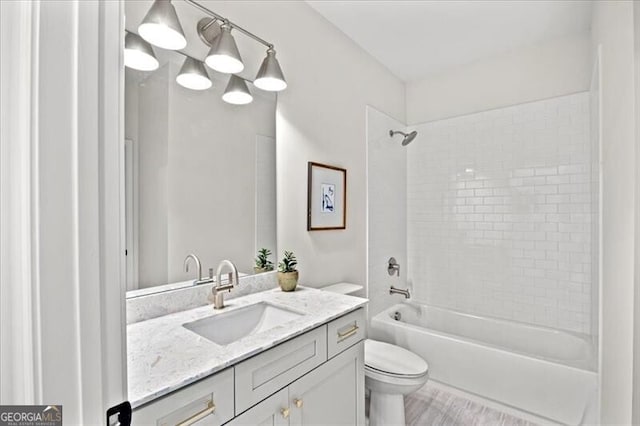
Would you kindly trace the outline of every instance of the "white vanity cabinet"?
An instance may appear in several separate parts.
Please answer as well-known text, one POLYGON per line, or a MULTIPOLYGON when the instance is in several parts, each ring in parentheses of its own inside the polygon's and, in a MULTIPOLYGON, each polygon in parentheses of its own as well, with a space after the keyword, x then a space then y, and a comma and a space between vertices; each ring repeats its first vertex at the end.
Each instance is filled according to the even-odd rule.
POLYGON ((132 424, 137 425, 273 425, 289 426, 308 425, 364 425, 364 352, 365 320, 364 309, 360 308, 242 361, 234 366, 134 410, 132 424))
POLYGON ((214 375, 199 381, 162 398, 158 399, 135 410, 132 419, 132 425, 148 425, 161 426, 220 425, 234 417, 234 381, 233 368, 229 368, 214 375))
POLYGON ((328 425, 364 425, 364 342, 359 342, 353 346, 303 376, 275 394, 254 406, 227 424, 230 426, 268 425, 295 426, 328 425))
POLYGON ((289 386, 290 418, 290 425, 365 425, 364 412, 364 343, 360 342, 335 357, 296 381, 289 386))
POLYGON ((238 415, 275 392, 291 383, 299 377, 325 362, 327 358, 327 341, 326 324, 263 352, 238 364, 234 367, 235 375, 235 414, 238 415))
POLYGON ((258 404, 249 410, 237 417, 227 424, 229 426, 251 426, 255 425, 266 426, 288 426, 290 413, 289 402, 289 396, 288 387, 276 393, 258 404))
POLYGON ((357 309, 318 328, 267 351, 236 366, 236 414, 251 402, 257 389, 290 383, 286 388, 251 408, 228 424, 234 425, 251 425, 258 424, 295 426, 326 425, 364 425, 364 339, 366 334, 364 309, 357 309), (282 392, 287 394, 287 401, 283 400, 282 392))

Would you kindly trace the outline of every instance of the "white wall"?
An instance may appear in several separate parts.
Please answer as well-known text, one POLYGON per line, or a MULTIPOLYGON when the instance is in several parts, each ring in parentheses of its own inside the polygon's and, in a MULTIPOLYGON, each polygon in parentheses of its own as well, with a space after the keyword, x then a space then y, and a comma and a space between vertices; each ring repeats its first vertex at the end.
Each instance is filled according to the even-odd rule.
POLYGON ((589 36, 585 35, 567 38, 515 50, 506 54, 458 67, 406 84, 407 111, 407 121, 409 125, 481 111, 588 90, 590 82, 591 68, 589 36))
POLYGON ((126 394, 126 361, 124 331, 124 294, 119 265, 124 264, 124 254, 120 247, 119 158, 122 136, 119 109, 121 80, 120 76, 122 35, 119 2, 44 1, 40 2, 3 2, 1 9, 1 65, 0 80, 2 179, 0 198, 2 224, 1 267, 2 326, 0 330, 1 368, 0 404, 63 404, 65 424, 102 424, 107 407, 123 400, 126 394), (7 336, 6 326, 13 326, 14 330, 7 336), (7 160, 13 161, 7 171, 7 160))
POLYGON ((415 127, 419 136, 407 149, 407 190, 409 278, 413 285, 415 298, 434 305, 477 314, 509 319, 590 334, 592 285, 591 268, 591 154, 589 134, 589 92, 583 92, 424 124, 415 127))
POLYGON ((294 250, 298 257, 302 284, 317 286, 342 281, 364 284, 366 273, 366 177, 365 173, 366 141, 365 106, 369 104, 403 122, 405 113, 404 87, 401 81, 302 1, 270 2, 244 1, 240 2, 204 2, 212 9, 235 20, 275 44, 278 56, 289 85, 288 89, 278 95, 276 123, 278 191, 278 250, 294 250), (347 230, 306 232, 307 190, 307 164, 308 160, 347 168, 347 230))
POLYGON ((635 160, 634 59, 633 2, 627 1, 614 2, 606 1, 596 2, 593 11, 592 38, 594 48, 602 44, 602 100, 602 135, 603 211, 602 225, 603 241, 602 277, 601 366, 601 412, 602 424, 630 424, 632 419, 633 333, 635 194, 636 165, 635 160))
POLYGON ((400 288, 406 288, 407 284, 407 166, 407 148, 401 145, 402 136, 389 137, 389 130, 404 130, 404 124, 373 108, 367 107, 367 127, 368 227, 368 265, 367 296, 370 300, 369 307, 370 317, 399 301, 403 300, 402 296, 389 294, 390 285, 400 288), (388 261, 393 256, 400 265, 400 276, 389 277, 387 269, 388 261))

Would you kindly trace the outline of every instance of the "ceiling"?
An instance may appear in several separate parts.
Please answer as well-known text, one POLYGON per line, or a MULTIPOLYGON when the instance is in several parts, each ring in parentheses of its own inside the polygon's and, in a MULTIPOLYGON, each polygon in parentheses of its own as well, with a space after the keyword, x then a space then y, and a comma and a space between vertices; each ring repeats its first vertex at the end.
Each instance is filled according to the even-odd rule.
POLYGON ((513 49, 571 35, 588 33, 590 29, 591 13, 590 1, 555 0, 483 1, 324 1, 307 0, 308 4, 384 65, 400 79, 409 82, 454 66, 470 63, 483 58, 501 54, 513 49))

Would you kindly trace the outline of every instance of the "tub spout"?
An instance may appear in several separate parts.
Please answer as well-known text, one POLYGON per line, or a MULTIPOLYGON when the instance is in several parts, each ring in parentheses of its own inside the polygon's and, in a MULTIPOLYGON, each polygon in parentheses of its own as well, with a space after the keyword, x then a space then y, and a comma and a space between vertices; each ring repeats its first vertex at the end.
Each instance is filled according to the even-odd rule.
POLYGON ((410 294, 409 289, 400 289, 393 286, 391 286, 389 292, 389 294, 400 294, 404 295, 406 299, 409 299, 411 297, 410 294))

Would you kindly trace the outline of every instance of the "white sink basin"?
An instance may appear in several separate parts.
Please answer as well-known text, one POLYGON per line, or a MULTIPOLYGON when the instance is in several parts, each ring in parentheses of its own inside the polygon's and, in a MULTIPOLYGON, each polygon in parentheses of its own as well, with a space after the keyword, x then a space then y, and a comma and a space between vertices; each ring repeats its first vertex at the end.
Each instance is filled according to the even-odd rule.
POLYGON ((302 316, 302 314, 263 302, 255 304, 240 308, 224 313, 197 320, 189 323, 183 324, 184 327, 219 345, 227 345, 248 336, 269 330, 283 324, 294 320, 302 316))

